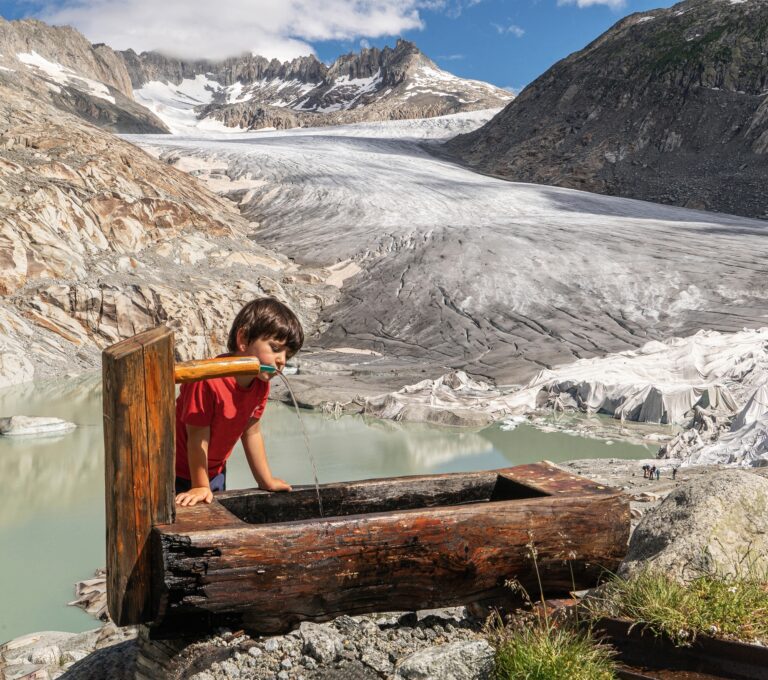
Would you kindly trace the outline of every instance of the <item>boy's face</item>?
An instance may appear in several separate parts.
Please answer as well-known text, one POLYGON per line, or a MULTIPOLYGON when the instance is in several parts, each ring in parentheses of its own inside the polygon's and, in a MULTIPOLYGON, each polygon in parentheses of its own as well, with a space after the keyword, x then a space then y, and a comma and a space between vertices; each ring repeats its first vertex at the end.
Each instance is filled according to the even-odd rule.
MULTIPOLYGON (((271 338, 261 338, 253 340, 249 343, 240 336, 238 338, 238 355, 256 357, 262 365, 267 365, 276 367, 278 371, 282 371, 286 365, 287 357, 287 347, 284 341, 271 338)), ((273 373, 268 373, 260 372, 257 377, 263 381, 269 381, 277 374, 273 373)))

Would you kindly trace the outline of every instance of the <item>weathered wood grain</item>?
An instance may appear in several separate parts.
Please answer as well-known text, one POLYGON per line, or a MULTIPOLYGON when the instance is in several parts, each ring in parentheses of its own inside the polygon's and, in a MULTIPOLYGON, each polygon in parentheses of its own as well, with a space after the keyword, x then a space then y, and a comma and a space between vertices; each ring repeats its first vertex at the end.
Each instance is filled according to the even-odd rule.
POLYGON ((321 487, 325 505, 337 515, 318 519, 310 488, 287 494, 265 494, 257 491, 224 493, 209 507, 180 508, 176 524, 154 528, 159 547, 154 568, 163 574, 165 629, 183 628, 195 622, 245 626, 263 633, 289 629, 302 620, 322 621, 339 615, 388 610, 433 608, 486 599, 505 592, 505 580, 516 579, 532 593, 539 589, 532 556, 534 550, 545 591, 555 593, 596 585, 604 569, 614 570, 625 553, 629 530, 629 501, 614 489, 597 485, 546 463, 488 472, 352 482, 321 487), (298 500, 291 520, 291 499, 298 500))
POLYGON ((152 588, 150 537, 153 524, 166 524, 173 520, 173 463, 174 441, 173 332, 161 326, 107 348, 103 353, 103 409, 104 419, 107 558, 107 593, 110 616, 119 625, 134 624, 154 619, 152 588))

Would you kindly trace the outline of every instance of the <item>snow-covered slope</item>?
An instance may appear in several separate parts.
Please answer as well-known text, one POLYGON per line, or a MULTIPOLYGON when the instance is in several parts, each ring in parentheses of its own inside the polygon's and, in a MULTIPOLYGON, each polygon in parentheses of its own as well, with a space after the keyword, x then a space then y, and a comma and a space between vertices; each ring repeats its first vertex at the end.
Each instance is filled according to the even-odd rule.
POLYGON ((254 129, 330 125, 370 120, 417 118, 503 106, 513 97, 510 93, 484 82, 463 79, 440 69, 411 43, 400 40, 394 49, 363 49, 360 54, 345 55, 328 67, 310 56, 283 63, 249 55, 220 62, 179 62, 154 53, 136 54, 130 51, 122 53, 134 85, 136 98, 175 128, 219 121, 232 128, 254 129))
MULTIPOLYGON (((261 225, 253 236, 295 259, 325 265, 352 260, 363 271, 345 282, 340 303, 327 313, 328 328, 320 340, 323 346, 368 348, 432 377, 457 366, 504 383, 524 383, 543 368, 643 346, 650 340, 689 336, 702 328, 728 332, 767 325, 768 314, 763 291, 768 270, 768 223, 545 186, 510 183, 476 173, 429 155, 423 148, 423 121, 399 121, 381 124, 209 137, 132 137, 139 144, 156 146, 170 162, 189 157, 210 167, 212 180, 223 175, 239 182, 236 197, 245 215, 261 225)), ((480 123, 460 115, 430 120, 430 137, 446 137, 480 123)))

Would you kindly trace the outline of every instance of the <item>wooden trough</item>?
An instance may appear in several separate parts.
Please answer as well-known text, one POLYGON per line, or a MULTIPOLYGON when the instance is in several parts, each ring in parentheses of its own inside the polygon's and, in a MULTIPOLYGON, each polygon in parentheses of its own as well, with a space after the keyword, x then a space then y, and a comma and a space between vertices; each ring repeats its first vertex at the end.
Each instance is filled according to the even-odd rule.
POLYGON ((217 493, 212 504, 173 508, 174 397, 173 334, 159 327, 113 346, 104 351, 104 398, 109 612, 118 625, 149 623, 158 637, 222 625, 242 627, 267 634, 287 630, 304 620, 321 621, 345 614, 452 606, 508 595, 507 580, 517 580, 533 594, 538 590, 537 566, 545 592, 553 593, 594 586, 605 569, 614 570, 625 554, 629 530, 629 503, 619 491, 572 475, 547 462, 489 471, 345 482, 320 486, 325 517, 320 517, 315 487, 299 487, 288 493, 275 494, 254 490, 217 493))

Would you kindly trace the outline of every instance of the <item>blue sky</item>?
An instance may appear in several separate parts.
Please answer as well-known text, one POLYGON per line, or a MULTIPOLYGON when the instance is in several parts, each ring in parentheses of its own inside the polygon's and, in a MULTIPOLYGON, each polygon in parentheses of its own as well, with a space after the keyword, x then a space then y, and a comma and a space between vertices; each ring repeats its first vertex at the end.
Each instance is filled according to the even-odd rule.
POLYGON ((104 42, 120 50, 131 46, 138 50, 167 46, 182 56, 222 57, 227 51, 250 49, 283 59, 312 52, 328 63, 340 54, 359 50, 361 45, 393 45, 398 35, 411 40, 443 68, 463 77, 489 81, 499 86, 519 90, 560 59, 586 45, 626 14, 674 5, 671 0, 219 0, 213 4, 210 0, 63 0, 0 0, 0 14, 8 19, 36 16, 50 22, 75 24, 92 42, 104 42))
MULTIPOLYGON (((457 18, 444 12, 423 12, 426 28, 404 32, 403 36, 413 41, 442 68, 463 77, 488 81, 498 86, 518 90, 535 79, 558 60, 582 48, 626 15, 677 4, 670 0, 628 0, 623 7, 615 10, 603 4, 580 8, 575 5, 558 5, 556 0, 486 0, 463 10, 457 18)), ((357 46, 349 42, 330 41, 315 45, 319 57, 326 61, 357 46)), ((393 43, 391 39, 368 39, 369 44, 380 46, 393 43)))

